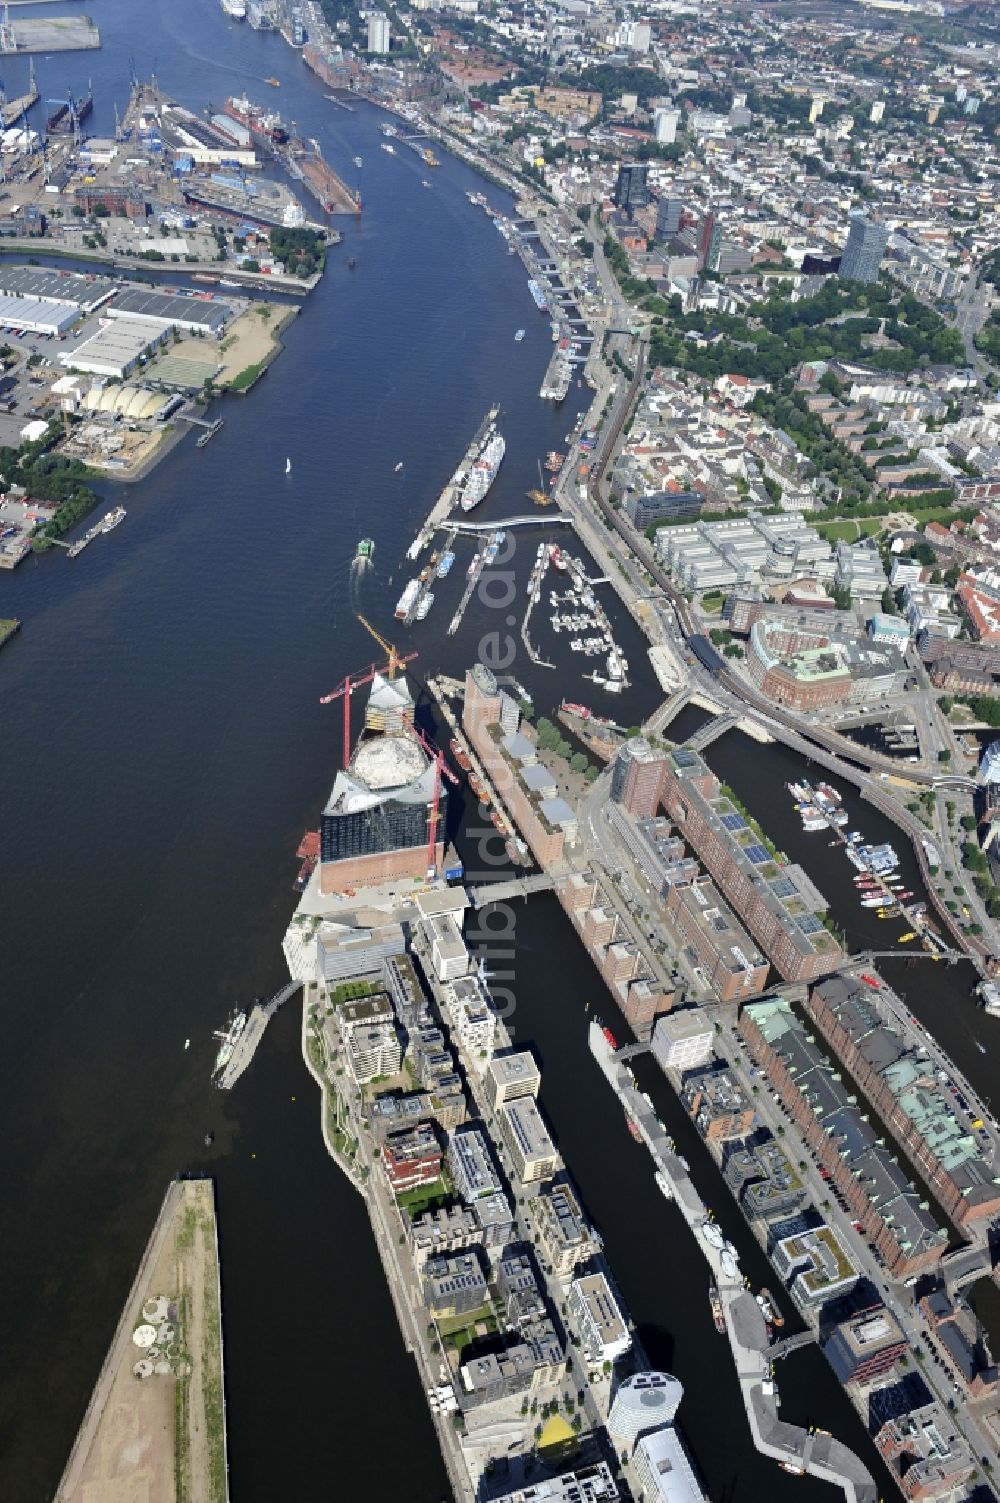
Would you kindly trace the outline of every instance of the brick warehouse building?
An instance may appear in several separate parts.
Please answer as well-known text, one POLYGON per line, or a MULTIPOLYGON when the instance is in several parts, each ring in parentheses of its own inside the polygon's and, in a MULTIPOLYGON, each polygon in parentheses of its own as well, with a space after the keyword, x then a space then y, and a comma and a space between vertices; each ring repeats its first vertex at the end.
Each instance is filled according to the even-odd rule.
POLYGON ((856 977, 838 976, 825 979, 810 990, 805 1008, 839 1059, 918 1171, 951 1220, 960 1228, 994 1217, 1000 1208, 1000 1187, 982 1156, 975 1137, 956 1107, 946 1085, 938 1080, 933 1065, 903 1037, 874 992, 856 977))
POLYGON ((680 832, 698 856, 737 915, 786 981, 809 981, 836 969, 844 962, 841 947, 818 916, 829 906, 800 867, 787 864, 776 856, 723 791, 721 785, 702 758, 689 748, 679 747, 665 753, 664 804, 680 832))
POLYGON ((948 1235, 926 1208, 923 1191, 914 1185, 895 1156, 881 1143, 835 1063, 824 1054, 784 997, 776 997, 747 1005, 741 1013, 738 1030, 808 1143, 893 1276, 905 1278, 935 1266, 947 1250, 948 1235))

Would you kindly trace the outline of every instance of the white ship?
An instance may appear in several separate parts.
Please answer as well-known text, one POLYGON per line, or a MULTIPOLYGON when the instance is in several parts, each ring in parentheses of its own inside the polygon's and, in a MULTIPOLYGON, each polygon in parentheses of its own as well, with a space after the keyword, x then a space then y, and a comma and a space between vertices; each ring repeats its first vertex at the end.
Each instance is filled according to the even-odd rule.
POLYGON ((248 1015, 246 1011, 236 1009, 227 1021, 224 1029, 215 1031, 212 1036, 221 1041, 213 1069, 213 1081, 219 1076, 229 1062, 237 1044, 246 1026, 248 1015))
POLYGON ((461 497, 461 507, 463 511, 469 511, 479 504, 486 496, 496 477, 505 453, 505 442, 502 435, 496 434, 489 440, 472 466, 465 482, 461 497))
POLYGON ((419 580, 412 579, 407 584, 396 606, 394 614, 397 619, 408 620, 411 616, 420 593, 421 587, 419 580))
POLYGON ((245 20, 247 13, 247 9, 246 0, 220 0, 221 7, 225 15, 234 20, 245 20))
POLYGON ((126 515, 126 509, 122 506, 118 506, 103 517, 99 525, 100 531, 105 533, 109 532, 119 525, 126 515))

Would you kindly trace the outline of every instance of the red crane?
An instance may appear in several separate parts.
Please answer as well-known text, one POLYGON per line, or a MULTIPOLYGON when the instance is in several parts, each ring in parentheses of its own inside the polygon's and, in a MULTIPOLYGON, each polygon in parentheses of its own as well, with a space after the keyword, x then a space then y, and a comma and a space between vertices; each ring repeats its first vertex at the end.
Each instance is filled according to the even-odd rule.
POLYGON ((433 762, 435 767, 435 776, 432 808, 428 818, 427 874, 432 877, 436 872, 436 860, 437 828, 440 818, 440 792, 442 774, 454 785, 458 785, 460 781, 458 777, 446 763, 444 755, 415 724, 409 727, 420 746, 433 762))
POLYGON ((332 691, 320 699, 321 704, 328 704, 338 699, 342 699, 344 704, 343 727, 343 768, 347 768, 350 761, 351 748, 350 703, 351 692, 356 688, 371 682, 378 674, 385 674, 391 677, 397 666, 401 666, 413 660, 418 655, 415 651, 404 655, 398 655, 393 652, 388 663, 370 665, 364 672, 354 675, 350 674, 332 691))

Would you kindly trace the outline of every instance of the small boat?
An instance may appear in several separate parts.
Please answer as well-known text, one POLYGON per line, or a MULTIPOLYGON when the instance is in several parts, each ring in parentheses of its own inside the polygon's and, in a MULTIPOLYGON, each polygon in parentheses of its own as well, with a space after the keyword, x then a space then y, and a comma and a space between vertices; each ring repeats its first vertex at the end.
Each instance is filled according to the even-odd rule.
POLYGON ((631 1115, 626 1111, 625 1115, 626 1119, 626 1124, 630 1134, 636 1142, 642 1142, 642 1136, 639 1128, 631 1115))
POLYGON ((191 1041, 190 1038, 186 1038, 184 1043, 184 1047, 185 1051, 189 1049, 191 1041))
POLYGON ((526 330, 521 328, 516 331, 514 336, 515 342, 521 342, 525 337, 526 330))
POLYGON ((363 538, 357 544, 355 557, 360 560, 365 559, 372 559, 374 552, 374 541, 369 538, 363 538))
POLYGON ((784 1319, 771 1292, 766 1287, 761 1289, 757 1299, 768 1323, 779 1328, 784 1325, 784 1319))
POLYGON ((285 472, 286 475, 290 474, 292 467, 290 458, 286 457, 285 472))
POLYGON ((781 1461, 779 1464, 782 1469, 796 1476, 801 1476, 805 1475, 805 1468, 794 1464, 788 1461, 781 1461))
POLYGON ((399 473, 403 468, 403 461, 398 461, 394 468, 394 472, 399 473))
POLYGON ((911 942, 917 938, 917 934, 912 931, 899 936, 898 943, 903 944, 911 942))
POLYGON ((360 169, 363 165, 363 158, 359 155, 355 155, 353 161, 355 166, 360 169))
POLYGON ((431 183, 427 180, 421 180, 423 188, 431 188, 431 183))
POLYGON ((205 1134, 204 1141, 204 1147, 210 1147, 215 1142, 215 1135, 214 1130, 210 1130, 205 1134))
POLYGON ((985 1046, 977 1040, 974 1040, 975 1045, 981 1054, 986 1054, 987 1050, 985 1046))
POLYGON ((276 76, 272 76, 265 79, 265 82, 269 85, 276 88, 282 87, 280 81, 276 76))
POLYGON ((721 1335, 726 1334, 726 1323, 720 1295, 716 1283, 712 1281, 709 1287, 710 1306, 716 1331, 721 1335))

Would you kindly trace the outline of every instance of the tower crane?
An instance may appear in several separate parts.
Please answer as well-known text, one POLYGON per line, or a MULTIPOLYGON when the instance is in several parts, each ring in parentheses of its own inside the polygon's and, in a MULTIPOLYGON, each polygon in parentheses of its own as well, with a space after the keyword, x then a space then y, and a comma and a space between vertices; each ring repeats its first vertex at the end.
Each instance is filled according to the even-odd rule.
POLYGON ((356 617, 359 622, 381 647, 387 656, 387 675, 391 680, 400 666, 413 659, 417 654, 400 655, 394 646, 386 640, 360 612, 356 612, 356 617))
POLYGON ((390 653, 389 663, 374 663, 362 672, 357 674, 348 674, 336 688, 319 700, 320 704, 326 705, 338 699, 343 699, 343 768, 347 768, 350 762, 351 742, 350 713, 350 700, 353 689, 372 682, 375 677, 381 674, 386 674, 391 678, 394 671, 419 656, 416 652, 400 655, 388 647, 388 644, 384 644, 390 653))
POLYGON ((436 875, 437 866, 436 861, 437 827, 440 821, 440 797, 442 776, 446 777, 453 785, 458 785, 459 779, 446 762, 443 754, 415 724, 408 727, 418 743, 434 764, 435 772, 434 788, 431 811, 428 817, 427 877, 436 875))

